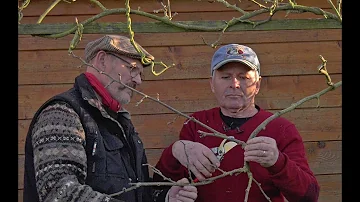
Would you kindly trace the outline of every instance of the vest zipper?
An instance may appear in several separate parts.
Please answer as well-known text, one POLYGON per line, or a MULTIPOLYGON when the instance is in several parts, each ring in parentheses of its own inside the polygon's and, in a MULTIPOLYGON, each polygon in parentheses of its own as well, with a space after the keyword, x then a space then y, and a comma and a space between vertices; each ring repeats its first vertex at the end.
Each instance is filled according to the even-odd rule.
MULTIPOLYGON (((92 156, 94 156, 96 152, 97 143, 96 139, 95 139, 92 151, 92 156)), ((94 174, 95 170, 95 160, 92 165, 92 171, 94 174)))

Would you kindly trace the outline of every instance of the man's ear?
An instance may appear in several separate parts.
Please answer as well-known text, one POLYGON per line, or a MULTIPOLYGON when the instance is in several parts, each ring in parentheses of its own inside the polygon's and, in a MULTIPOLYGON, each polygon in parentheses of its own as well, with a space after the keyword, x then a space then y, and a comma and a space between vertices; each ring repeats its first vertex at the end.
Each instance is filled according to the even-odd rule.
POLYGON ((256 83, 256 90, 255 94, 259 94, 258 93, 260 89, 262 77, 260 75, 259 78, 257 82, 256 83))
POLYGON ((94 59, 95 61, 95 66, 101 70, 105 70, 106 66, 105 60, 106 58, 106 54, 107 56, 106 52, 105 52, 101 50, 100 52, 99 50, 94 59))
POLYGON ((211 77, 210 75, 209 81, 211 89, 211 90, 214 94, 214 86, 212 81, 213 81, 212 75, 211 77))

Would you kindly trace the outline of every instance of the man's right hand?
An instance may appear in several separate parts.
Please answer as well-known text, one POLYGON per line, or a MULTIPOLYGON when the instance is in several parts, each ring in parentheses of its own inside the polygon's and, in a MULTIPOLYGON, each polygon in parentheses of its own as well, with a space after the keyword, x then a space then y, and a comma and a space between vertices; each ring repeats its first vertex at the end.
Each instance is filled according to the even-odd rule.
POLYGON ((186 140, 178 140, 173 144, 172 149, 172 153, 175 158, 184 166, 188 168, 195 176, 199 181, 201 181, 208 177, 211 177, 211 173, 215 171, 216 168, 220 166, 220 162, 213 152, 206 146, 200 143, 186 140))

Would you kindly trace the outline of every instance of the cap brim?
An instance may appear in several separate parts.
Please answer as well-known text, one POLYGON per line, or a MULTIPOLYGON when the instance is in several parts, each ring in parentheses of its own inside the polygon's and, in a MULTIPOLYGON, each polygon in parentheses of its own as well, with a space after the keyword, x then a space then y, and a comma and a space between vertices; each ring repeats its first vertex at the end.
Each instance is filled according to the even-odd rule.
POLYGON ((239 62, 244 64, 251 68, 251 69, 256 70, 257 70, 257 67, 253 64, 247 61, 248 60, 236 59, 226 59, 228 60, 224 60, 220 62, 213 67, 213 71, 230 62, 239 62))

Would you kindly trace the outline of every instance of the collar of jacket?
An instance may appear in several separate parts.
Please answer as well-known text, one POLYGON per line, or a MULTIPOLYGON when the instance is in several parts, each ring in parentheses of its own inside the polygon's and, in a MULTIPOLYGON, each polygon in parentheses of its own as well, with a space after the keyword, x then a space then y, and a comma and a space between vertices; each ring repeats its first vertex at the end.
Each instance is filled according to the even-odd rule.
POLYGON ((128 119, 131 119, 131 116, 129 112, 123 107, 122 107, 120 111, 116 112, 114 112, 110 109, 106 109, 101 101, 101 97, 95 91, 87 79, 84 73, 83 73, 76 77, 75 80, 74 86, 80 93, 82 98, 88 102, 91 105, 99 110, 103 116, 107 118, 111 117, 113 119, 117 119, 117 116, 122 116, 128 119))

